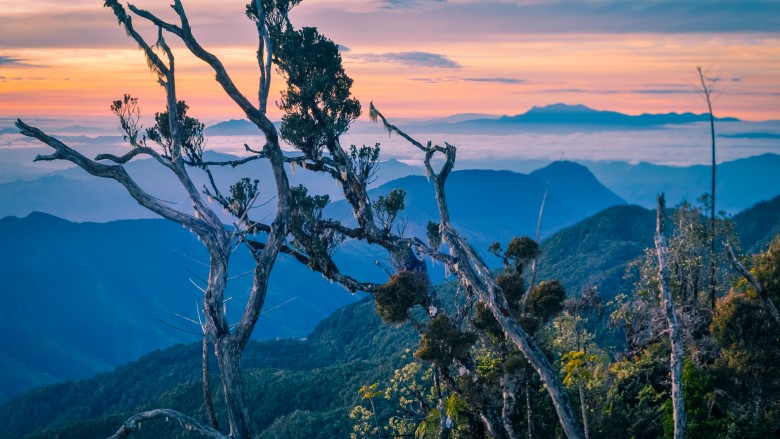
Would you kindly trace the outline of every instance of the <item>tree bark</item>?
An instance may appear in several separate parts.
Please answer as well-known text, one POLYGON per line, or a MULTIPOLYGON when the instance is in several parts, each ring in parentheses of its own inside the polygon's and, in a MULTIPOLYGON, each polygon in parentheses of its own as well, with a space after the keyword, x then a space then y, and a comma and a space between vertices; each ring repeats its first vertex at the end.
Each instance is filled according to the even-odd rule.
POLYGON ((585 438, 588 439, 590 438, 589 429, 589 425, 587 413, 585 397, 585 393, 582 384, 578 378, 577 386, 578 384, 578 389, 580 401, 582 418, 583 425, 585 438))
POLYGON ((669 287, 668 260, 668 251, 664 233, 665 211, 665 201, 662 194, 658 197, 657 216, 657 223, 655 237, 656 252, 658 259, 658 272, 660 284, 662 304, 664 308, 666 316, 671 348, 670 362, 671 376, 671 394, 673 406, 674 432, 674 439, 683 439, 686 425, 686 413, 684 404, 682 379, 683 347, 682 337, 672 295, 669 287))
POLYGON ((507 373, 504 373, 501 378, 501 384, 503 388, 502 395, 503 399, 503 403, 501 415, 502 423, 508 439, 518 439, 518 436, 512 424, 512 415, 514 414, 516 406, 516 398, 515 391, 517 387, 517 381, 514 376, 507 373))
POLYGON ((203 390, 205 411, 206 411, 211 427, 217 430, 219 430, 218 422, 215 413, 211 394, 209 376, 208 345, 208 336, 204 334, 202 342, 202 386, 203 390))

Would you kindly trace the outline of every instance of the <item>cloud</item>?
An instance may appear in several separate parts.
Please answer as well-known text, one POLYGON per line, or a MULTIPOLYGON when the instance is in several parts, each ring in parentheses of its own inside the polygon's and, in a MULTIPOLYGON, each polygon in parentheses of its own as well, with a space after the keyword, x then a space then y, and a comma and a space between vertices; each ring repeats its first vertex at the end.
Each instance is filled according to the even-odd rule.
POLYGON ((11 56, 6 56, 0 55, 0 66, 29 67, 30 65, 25 63, 22 59, 11 56))
POLYGON ((444 55, 427 52, 417 51, 409 52, 397 52, 377 54, 354 54, 355 57, 367 62, 374 62, 393 63, 405 65, 411 67, 426 67, 456 69, 461 68, 461 65, 444 55))
POLYGON ((437 83, 441 82, 441 78, 410 78, 411 82, 412 81, 427 83, 437 83))
POLYGON ((376 2, 380 8, 385 9, 394 9, 405 8, 418 7, 426 3, 445 3, 447 0, 381 0, 376 2))
POLYGON ((526 80, 514 78, 496 77, 468 77, 464 78, 460 78, 460 80, 468 82, 481 82, 490 83, 513 84, 526 84, 527 82, 526 80))
POLYGON ((429 83, 452 82, 469 82, 488 83, 511 84, 526 84, 529 82, 523 79, 499 77, 467 77, 447 76, 445 77, 418 77, 410 78, 410 80, 418 82, 429 83))

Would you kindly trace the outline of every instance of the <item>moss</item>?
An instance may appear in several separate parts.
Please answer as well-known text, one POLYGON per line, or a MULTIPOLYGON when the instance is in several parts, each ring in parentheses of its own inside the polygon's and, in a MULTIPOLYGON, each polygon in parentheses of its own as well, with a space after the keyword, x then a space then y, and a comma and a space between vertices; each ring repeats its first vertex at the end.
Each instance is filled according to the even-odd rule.
POLYGON ((376 305, 377 312, 385 323, 400 323, 405 321, 408 317, 408 310, 415 305, 419 304, 423 304, 427 302, 428 292, 430 286, 428 278, 424 273, 411 271, 402 271, 390 278, 389 281, 378 290, 375 295, 376 305))
POLYGON ((446 367, 455 359, 464 360, 468 354, 470 348, 477 338, 473 333, 461 331, 453 325, 449 317, 445 315, 440 315, 431 320, 427 331, 423 336, 419 348, 413 355, 422 360, 433 362, 438 367, 446 367))

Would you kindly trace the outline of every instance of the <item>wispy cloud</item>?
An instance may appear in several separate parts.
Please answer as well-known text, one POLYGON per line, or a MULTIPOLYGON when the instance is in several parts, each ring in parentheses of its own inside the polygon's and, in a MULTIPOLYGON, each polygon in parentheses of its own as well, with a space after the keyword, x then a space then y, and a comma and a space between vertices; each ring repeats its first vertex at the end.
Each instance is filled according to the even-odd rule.
POLYGON ((376 3, 380 7, 386 9, 397 9, 402 8, 417 7, 423 4, 428 3, 445 3, 447 0, 381 0, 374 3, 376 3))
POLYGON ((490 83, 513 84, 526 84, 527 82, 526 80, 514 78, 496 77, 467 77, 458 79, 468 82, 481 82, 490 83))
POLYGON ((429 83, 454 82, 468 82, 487 83, 510 84, 525 84, 529 83, 526 79, 499 77, 468 77, 446 76, 444 77, 418 77, 410 78, 410 80, 418 82, 429 83))
POLYGON ((27 67, 32 65, 28 64, 21 59, 16 57, 0 55, 0 66, 27 67))
POLYGON ((412 67, 426 67, 456 69, 461 68, 461 65, 444 55, 434 53, 418 51, 412 51, 408 52, 398 52, 375 54, 355 54, 352 56, 367 62, 374 62, 393 63, 400 64, 412 67))

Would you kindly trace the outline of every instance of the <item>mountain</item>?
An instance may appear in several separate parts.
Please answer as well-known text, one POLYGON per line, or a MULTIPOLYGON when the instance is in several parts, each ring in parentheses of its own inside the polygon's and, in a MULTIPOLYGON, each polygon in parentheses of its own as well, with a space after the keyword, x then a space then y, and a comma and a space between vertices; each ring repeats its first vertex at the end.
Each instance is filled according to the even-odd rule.
MULTIPOLYGON (((709 114, 680 113, 650 114, 646 113, 634 116, 612 111, 595 110, 583 105, 570 105, 559 103, 541 107, 535 106, 525 113, 514 116, 504 116, 498 120, 502 123, 536 123, 604 125, 633 126, 654 126, 672 124, 684 124, 696 122, 709 122, 709 114)), ((716 118, 718 122, 735 122, 740 120, 732 117, 716 118)))
MULTIPOLYGON (((628 264, 643 254, 644 249, 654 247, 653 238, 655 230, 655 211, 632 205, 622 205, 608 208, 572 226, 555 233, 541 243, 540 279, 559 279, 572 295, 596 285, 603 298, 609 299, 620 293, 628 292, 632 287, 632 280, 625 277, 628 264)), ((780 195, 769 201, 760 202, 732 217, 737 237, 745 254, 754 254, 762 251, 771 240, 780 234, 780 195)))
MULTIPOLYGON (((202 246, 185 229, 164 220, 129 220, 104 223, 73 223, 46 214, 34 213, 25 218, 8 217, 0 221, 0 238, 5 250, 0 256, 0 275, 6 281, 0 299, 13 304, 14 312, 0 332, 0 357, 4 358, 0 380, 0 401, 31 386, 87 376, 106 370, 156 348, 193 339, 191 335, 169 327, 190 324, 176 315, 193 318, 200 294, 189 282, 207 276, 199 262, 207 259, 202 246)), ((543 180, 551 178, 543 225, 545 236, 605 208, 623 201, 602 186, 583 166, 561 162, 538 171, 535 176, 495 171, 459 171, 452 173, 447 185, 453 222, 478 251, 484 252, 493 241, 507 242, 516 235, 534 235, 540 202, 548 185, 543 180)), ((290 259, 284 258, 274 267, 267 308, 294 296, 297 300, 261 319, 255 334, 258 338, 301 337, 334 309, 356 299, 339 287, 330 285, 290 259)), ((423 176, 408 176, 383 185, 371 191, 372 200, 398 187, 407 190, 406 208, 402 216, 408 219, 407 233, 424 237, 426 222, 438 220, 432 187, 423 176)), ((335 258, 346 273, 360 273, 361 280, 383 282, 387 275, 373 263, 386 261, 386 255, 372 247, 347 240, 335 258)), ((80 181, 51 176, 52 189, 61 203, 71 203, 72 185, 80 181)), ((346 202, 333 202, 326 213, 346 222, 355 221, 346 202)), ((239 250, 232 258, 234 275, 244 274, 253 267, 249 256, 239 250)), ((249 278, 241 278, 231 292, 239 304, 249 291, 249 278)), ((92 199, 96 202, 111 202, 111 197, 92 199)), ((387 166, 404 168, 400 162, 389 162, 387 166)), ((91 209, 82 204, 75 209, 91 209)))
POLYGON ((585 289, 596 286, 603 298, 609 299, 621 292, 628 292, 632 286, 631 281, 624 278, 627 264, 643 254, 644 249, 653 245, 653 236, 655 229, 655 212, 635 205, 611 207, 572 226, 557 232, 542 242, 541 248, 542 254, 539 265, 539 274, 542 279, 559 279, 570 294, 579 294, 585 289))
MULTIPOLYGON (((245 119, 231 119, 231 120, 220 122, 205 128, 204 133, 207 136, 226 136, 239 135, 262 136, 262 134, 259 130, 256 125, 245 119)), ((274 124, 280 127, 278 122, 274 124)))
MULTIPOLYGON (((646 163, 630 164, 623 162, 587 162, 586 165, 602 183, 628 202, 651 208, 655 205, 655 198, 658 193, 665 193, 668 205, 673 206, 684 200, 695 202, 700 195, 711 191, 711 167, 707 165, 697 165, 686 167, 663 166, 646 163)), ((777 177, 777 171, 780 167, 780 154, 765 154, 757 156, 717 164, 716 175, 716 209, 734 213, 747 208, 761 201, 768 200, 780 194, 780 181, 777 177)))
MULTIPOLYGON (((359 403, 358 389, 365 384, 389 379, 394 369, 407 362, 403 357, 404 349, 413 345, 417 338, 416 332, 407 324, 399 327, 382 324, 375 312, 373 300, 365 300, 336 311, 321 323, 303 340, 250 341, 242 358, 248 403, 253 422, 261 437, 306 437, 317 438, 346 437, 350 430, 349 408, 359 403), (295 429, 309 429, 304 433, 291 433, 295 429), (324 422, 311 422, 319 418, 324 422)), ((30 438, 65 438, 106 437, 114 433, 124 420, 136 411, 162 406, 193 414, 202 419, 205 414, 200 406, 200 343, 172 347, 146 355, 109 373, 78 381, 52 385, 33 390, 0 407, 0 438, 17 438, 36 432, 30 438)), ((180 437, 182 431, 165 422, 150 422, 132 436, 141 438, 180 437)), ((216 397, 218 416, 223 416, 223 408, 216 397)))
MULTIPOLYGON (((260 437, 345 437, 350 430, 349 409, 359 402, 357 389, 366 384, 387 381, 393 370, 404 363, 404 349, 415 345, 418 336, 407 324, 399 327, 381 324, 375 312, 373 300, 369 298, 340 309, 318 324, 304 340, 251 341, 242 359, 250 412, 260 437)), ((105 437, 113 433, 126 418, 138 411, 163 406, 193 414, 201 420, 205 417, 201 404, 199 376, 200 344, 174 346, 162 351, 154 352, 111 372, 78 381, 51 385, 29 391, 0 407, 0 438, 28 437, 38 439, 53 437, 65 438, 105 437)), ((601 294, 609 297, 629 287, 622 278, 627 262, 642 254, 644 248, 652 245, 654 212, 640 207, 620 205, 609 208, 553 235, 543 243, 542 278, 558 277, 572 295, 593 284, 599 285, 601 294)), ((180 437, 181 432, 169 423, 160 421, 147 424, 138 433, 139 438, 180 437)), ((780 198, 756 206, 734 217, 759 219, 763 213, 773 212, 775 223, 780 198)), ((762 235, 740 232, 742 242, 747 246, 752 236, 762 235)), ((751 230, 751 222, 736 227, 751 230)), ((127 223, 153 223, 146 220, 127 223)), ((224 409, 217 403, 218 412, 224 409)))
MULTIPOLYGON (((34 213, 23 219, 8 217, 0 220, 0 241, 3 245, 0 255, 0 277, 3 281, 0 298, 13 311, 5 314, 0 337, 0 401, 33 386, 86 377, 109 370, 150 351, 182 342, 189 342, 199 337, 178 329, 200 332, 200 328, 186 319, 197 320, 196 310, 203 294, 190 282, 200 284, 209 272, 202 264, 207 258, 204 248, 186 229, 165 220, 140 220, 105 223, 72 223, 46 214, 34 213)), ((295 298, 292 302, 261 317, 254 333, 254 338, 303 337, 322 319, 338 308, 358 299, 339 286, 331 285, 298 263, 280 258, 274 269, 268 293, 266 310, 295 298)), ((231 281, 228 292, 236 306, 227 305, 229 321, 237 321, 250 291, 252 277, 243 276, 231 281)), ((240 247, 231 258, 231 276, 245 275, 253 266, 251 256, 240 247)), ((363 278, 382 282, 386 274, 367 262, 361 269, 363 278)))
MULTIPOLYGON (((569 162, 550 165, 528 175, 505 171, 472 170, 454 171, 448 179, 445 187, 452 223, 478 251, 484 252, 491 243, 498 241, 505 243, 515 236, 535 236, 539 210, 545 191, 549 187, 542 225, 542 236, 546 236, 555 231, 572 224, 607 207, 617 204, 624 204, 623 200, 600 184, 585 167, 569 162)), ((409 176, 385 184, 368 192, 372 199, 389 194, 392 189, 399 188, 406 190, 405 208, 400 217, 401 221, 408 220, 405 233, 425 238, 425 226, 429 221, 438 222, 439 216, 432 185, 423 176, 409 176)), ((326 212, 336 218, 351 220, 351 211, 345 201, 339 201, 332 204, 326 212)))
MULTIPOLYGON (((108 221, 124 219, 155 218, 154 214, 138 205, 118 183, 91 176, 79 168, 72 168, 29 180, 19 180, 0 184, 0 216, 25 216, 34 211, 46 212, 73 221, 108 221)), ((157 198, 171 202, 179 206, 189 206, 191 203, 173 175, 152 159, 133 161, 125 167, 141 186, 157 198)), ((258 160, 246 164, 239 169, 228 166, 213 168, 213 175, 223 191, 244 176, 251 176, 260 180, 261 198, 263 202, 274 199, 275 188, 270 167, 266 161, 258 160)), ((343 198, 343 191, 334 184, 330 177, 297 167, 294 171, 288 166, 288 177, 292 185, 304 184, 312 193, 329 196, 333 199, 343 198)), ((424 170, 394 160, 380 162, 376 181, 369 187, 375 187, 394 179, 409 175, 422 174, 424 170)), ((200 188, 208 184, 207 175, 196 169, 190 169, 195 186, 200 188)), ((213 161, 230 161, 238 158, 227 154, 208 152, 204 158, 213 161)), ((259 218, 272 214, 276 204, 270 202, 256 209, 259 218)), ((233 221, 228 216, 224 216, 224 221, 233 221)))
MULTIPOLYGON (((559 133, 573 131, 571 132, 602 130, 643 129, 655 128, 665 125, 676 125, 700 122, 709 122, 709 114, 675 113, 629 115, 613 111, 596 110, 583 105, 571 105, 559 103, 545 106, 535 106, 526 112, 512 116, 505 115, 498 118, 471 119, 454 122, 436 120, 415 124, 409 128, 413 132, 437 132, 474 134, 488 131, 495 134, 505 134, 529 131, 548 131, 552 129, 559 133)), ((719 122, 739 122, 739 119, 731 117, 715 118, 719 122)))
POLYGON ((733 219, 736 225, 736 231, 739 237, 744 250, 748 253, 756 253, 766 248, 773 238, 780 235, 780 195, 768 201, 763 201, 758 203, 752 207, 734 215, 733 219))

